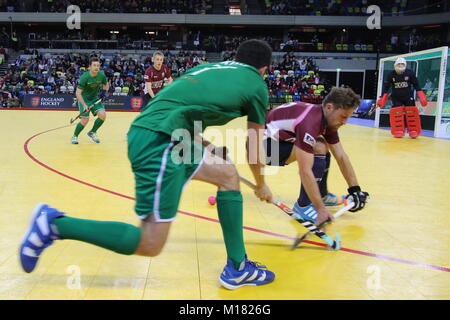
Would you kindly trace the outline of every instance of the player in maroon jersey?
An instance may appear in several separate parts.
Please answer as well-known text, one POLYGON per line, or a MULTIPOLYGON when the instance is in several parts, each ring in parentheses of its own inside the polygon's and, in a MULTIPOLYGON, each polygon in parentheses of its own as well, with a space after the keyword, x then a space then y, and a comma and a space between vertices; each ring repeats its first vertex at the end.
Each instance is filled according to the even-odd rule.
POLYGON ((265 146, 268 165, 277 166, 283 166, 297 160, 302 184, 299 197, 293 208, 296 213, 303 218, 319 224, 324 221, 333 218, 326 206, 341 204, 342 200, 327 191, 327 177, 330 164, 330 150, 336 160, 343 175, 349 187, 347 198, 351 197, 355 205, 350 211, 354 212, 363 209, 368 198, 368 193, 361 191, 352 165, 340 142, 337 130, 345 124, 355 109, 360 103, 360 96, 355 94, 351 88, 333 88, 329 94, 324 100, 322 105, 317 105, 299 102, 285 104, 269 112, 266 119, 266 135, 265 146))
POLYGON ((145 72, 144 77, 145 84, 144 91, 143 103, 141 111, 145 109, 151 99, 153 99, 158 92, 163 88, 164 84, 164 79, 168 79, 168 85, 173 81, 170 71, 166 65, 163 65, 164 59, 164 55, 161 51, 156 51, 153 55, 152 59, 153 65, 148 68, 145 72))

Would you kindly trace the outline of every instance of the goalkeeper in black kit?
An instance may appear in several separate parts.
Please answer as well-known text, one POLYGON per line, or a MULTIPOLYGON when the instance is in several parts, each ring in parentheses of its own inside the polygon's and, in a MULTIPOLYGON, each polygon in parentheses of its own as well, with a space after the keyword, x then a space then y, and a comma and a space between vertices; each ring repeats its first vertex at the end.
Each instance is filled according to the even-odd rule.
POLYGON ((397 138, 402 138, 405 133, 405 115, 406 117, 406 127, 411 138, 417 138, 421 132, 421 121, 418 108, 417 109, 413 93, 413 88, 417 91, 417 95, 422 106, 427 106, 427 101, 426 96, 420 87, 419 83, 415 74, 412 70, 406 68, 407 64, 405 58, 398 58, 393 66, 395 70, 390 73, 385 82, 383 87, 382 96, 377 102, 377 106, 381 108, 384 107, 389 97, 388 92, 392 86, 392 107, 390 110, 390 122, 392 135, 397 138))

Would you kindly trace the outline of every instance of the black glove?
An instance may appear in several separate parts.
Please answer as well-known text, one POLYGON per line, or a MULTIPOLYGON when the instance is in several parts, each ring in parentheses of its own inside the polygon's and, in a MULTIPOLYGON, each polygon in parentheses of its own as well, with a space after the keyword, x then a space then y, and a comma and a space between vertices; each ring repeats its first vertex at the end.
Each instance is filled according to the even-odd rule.
POLYGON ((348 211, 352 212, 355 212, 360 210, 364 208, 365 204, 368 202, 369 194, 366 192, 362 192, 360 187, 358 186, 355 186, 348 188, 348 192, 350 194, 346 196, 346 199, 348 199, 354 203, 354 207, 348 211))
POLYGON ((108 93, 106 90, 102 90, 99 95, 99 98, 103 100, 103 99, 107 97, 108 93))

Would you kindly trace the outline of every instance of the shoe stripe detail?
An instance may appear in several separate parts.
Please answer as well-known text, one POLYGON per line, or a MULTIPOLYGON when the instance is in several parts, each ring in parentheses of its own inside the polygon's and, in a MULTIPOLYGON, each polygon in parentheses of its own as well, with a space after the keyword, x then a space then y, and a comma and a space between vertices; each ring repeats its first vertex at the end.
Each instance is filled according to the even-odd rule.
POLYGON ((43 246, 43 242, 42 241, 39 237, 37 233, 33 232, 34 233, 31 233, 28 239, 29 243, 30 242, 37 247, 41 247, 43 246))
POLYGON ((259 281, 264 281, 266 278, 266 272, 264 271, 262 271, 262 275, 261 276, 258 280, 259 281))
POLYGON ((251 274, 253 275, 249 277, 246 281, 251 281, 255 279, 258 275, 258 270, 255 270, 253 274, 251 274))
POLYGON ((58 239, 59 233, 55 225, 51 224, 50 227, 53 234, 52 237, 53 240, 53 238, 58 239))
POLYGON ((231 280, 237 283, 238 284, 242 282, 248 275, 250 273, 246 272, 240 277, 238 278, 232 278, 228 279, 231 280))
POLYGON ((37 258, 38 256, 34 250, 28 247, 24 247, 22 251, 22 254, 27 256, 37 258))
POLYGON ((40 216, 36 219, 37 224, 39 229, 44 236, 48 236, 50 232, 50 231, 47 220, 47 216, 46 212, 42 212, 40 216))

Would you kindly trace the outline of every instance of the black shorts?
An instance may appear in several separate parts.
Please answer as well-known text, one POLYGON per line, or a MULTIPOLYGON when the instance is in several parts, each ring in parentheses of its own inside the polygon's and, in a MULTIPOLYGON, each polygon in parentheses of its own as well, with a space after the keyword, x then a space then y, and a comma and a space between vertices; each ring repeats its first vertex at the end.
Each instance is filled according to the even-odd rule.
POLYGON ((406 98, 404 98, 392 97, 392 107, 409 106, 416 106, 416 103, 414 99, 410 97, 406 98))
POLYGON ((266 164, 270 166, 285 166, 287 161, 291 154, 294 144, 290 142, 282 141, 278 141, 274 139, 270 138, 265 138, 263 144, 265 149, 266 159, 266 164), (276 155, 272 153, 277 152, 276 155))

